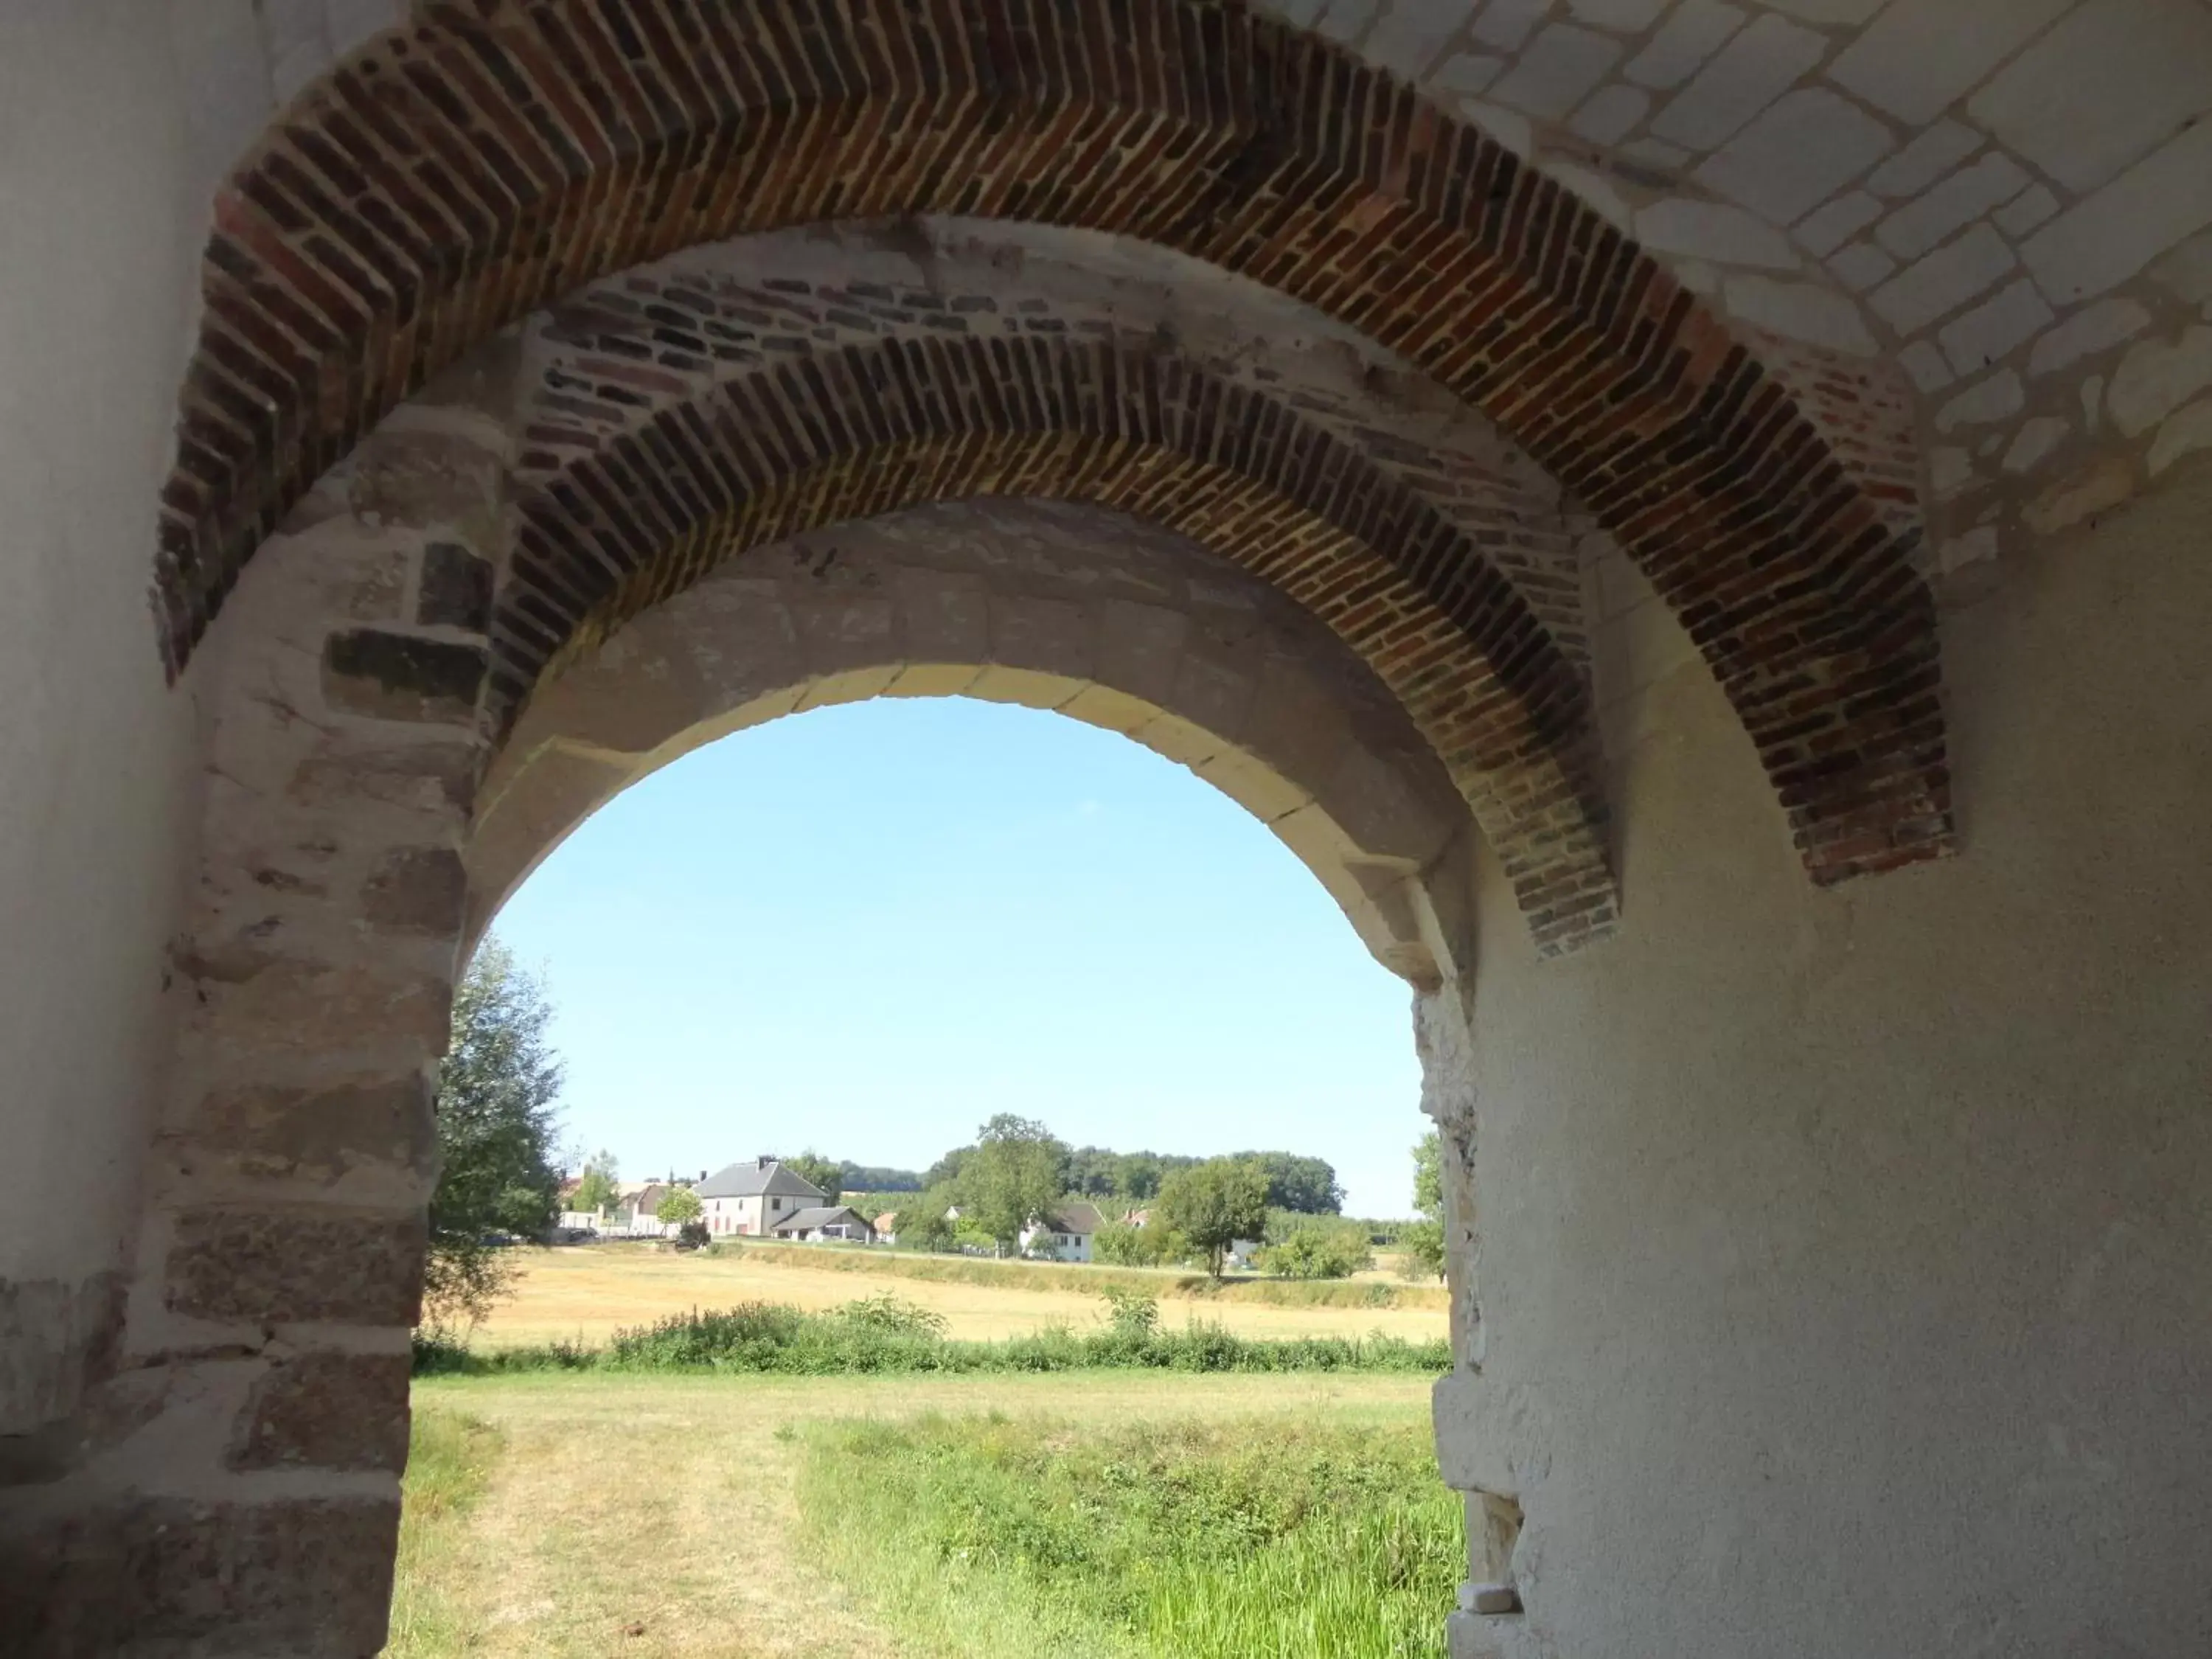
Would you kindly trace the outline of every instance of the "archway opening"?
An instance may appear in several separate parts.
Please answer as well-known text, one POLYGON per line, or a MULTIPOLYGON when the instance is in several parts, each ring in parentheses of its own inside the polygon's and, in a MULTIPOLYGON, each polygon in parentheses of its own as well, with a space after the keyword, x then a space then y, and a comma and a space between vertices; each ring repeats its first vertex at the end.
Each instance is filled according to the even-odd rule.
MULTIPOLYGON (((1460 1515, 1428 1452, 1427 1386, 1449 1361, 1446 1299, 1430 1274, 1403 1261, 1422 1087, 1407 1034, 1407 986, 1376 961, 1342 909, 1248 807, 1122 734, 976 697, 884 697, 804 709, 684 750, 605 800, 532 870, 490 924, 510 949, 553 978, 573 1138, 617 1183, 615 1205, 564 1215, 561 1245, 527 1252, 517 1292, 477 1334, 486 1366, 562 1365, 567 1375, 434 1377, 416 1384, 417 1492, 437 1476, 441 1446, 467 1435, 521 1487, 562 1467, 650 1467, 670 1511, 743 1510, 743 1525, 635 1528, 576 1550, 597 1510, 543 1514, 518 1553, 570 1563, 537 1620, 672 1639, 744 1603, 685 1565, 704 1540, 775 1587, 781 1617, 811 1631, 817 1651, 887 1652, 951 1622, 980 1650, 1017 1629, 1177 1652, 1267 1651, 1279 1627, 1354 1596, 1358 1639, 1437 1650, 1466 1562, 1460 1515), (960 1160, 1005 1117, 1037 1121, 1064 1145, 1059 1220, 1017 1242, 981 1243, 973 1212, 948 1239, 822 1236, 849 1193, 796 1193, 830 1166, 878 1187, 851 1220, 912 1224, 930 1203, 989 1201, 961 1185, 960 1160), (1234 1152, 1323 1167, 1305 1190, 1287 1190, 1217 1282, 1191 1246, 1138 1257, 1106 1246, 1171 1230, 1161 1174, 1234 1152), (811 1374, 787 1375, 750 1310, 752 1348, 654 1376, 635 1334, 659 1321, 709 1341, 715 1310, 764 1303, 789 1310, 811 1374), (688 1187, 714 1212, 707 1249, 680 1252, 639 1206, 688 1187), (838 1342, 870 1319, 913 1327, 861 1362, 838 1342), (1194 1594, 1239 1608, 1236 1637, 1177 1611, 1194 1594), (751 1509, 722 1476, 730 1464, 790 1501, 751 1509), (900 1370, 897 1346, 941 1321, 942 1346, 900 1370), (1328 1559, 1328 1582, 1260 1595, 1268 1574, 1312 1572, 1328 1559), (865 1529, 824 1522, 840 1490, 874 1517, 865 1529), (1319 1243, 1357 1257, 1322 1266, 1278 1259, 1319 1243), (975 1559, 945 1566, 956 1529, 975 1559), (629 1363, 603 1357, 629 1327, 629 1363)), ((465 1613, 471 1587, 425 1583, 404 1546, 395 1629, 465 1613)), ((410 1535, 455 1536, 410 1514, 410 1535)))

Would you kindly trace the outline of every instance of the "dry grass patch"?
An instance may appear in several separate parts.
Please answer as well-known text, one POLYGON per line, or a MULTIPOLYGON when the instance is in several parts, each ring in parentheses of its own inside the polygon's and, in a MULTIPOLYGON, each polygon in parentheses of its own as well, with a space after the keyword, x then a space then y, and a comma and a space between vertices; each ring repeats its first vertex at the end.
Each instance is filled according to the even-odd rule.
POLYGON ((981 1263, 888 1253, 753 1246, 720 1258, 617 1244, 525 1251, 517 1296, 497 1311, 474 1339, 482 1346, 514 1346, 578 1338, 600 1343, 619 1327, 639 1325, 690 1310, 763 1300, 816 1311, 843 1306, 889 1278, 896 1279, 901 1295, 945 1317, 955 1339, 1000 1340, 1061 1323, 1085 1330, 1098 1324, 1103 1306, 1097 1287, 1127 1279, 1160 1291, 1165 1322, 1180 1323, 1179 1310, 1255 1339, 1384 1334, 1415 1341, 1448 1336, 1448 1314, 1442 1294, 1425 1287, 1407 1287, 1398 1307, 1280 1306, 1249 1298, 1266 1284, 1237 1285, 1226 1294, 1187 1298, 1173 1294, 1180 1275, 1017 1263, 981 1263), (999 1269, 995 1274, 933 1279, 914 1271, 935 1267, 951 1272, 968 1267, 999 1269))

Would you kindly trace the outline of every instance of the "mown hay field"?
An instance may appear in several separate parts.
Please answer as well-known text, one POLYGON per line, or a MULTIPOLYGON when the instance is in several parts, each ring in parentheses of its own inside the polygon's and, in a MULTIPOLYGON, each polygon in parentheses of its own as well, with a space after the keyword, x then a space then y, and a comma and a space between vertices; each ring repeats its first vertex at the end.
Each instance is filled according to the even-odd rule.
POLYGON ((1098 1325, 1106 1307, 1099 1291, 1109 1285, 1138 1285, 1160 1294, 1163 1323, 1173 1327, 1190 1319, 1219 1322, 1237 1334, 1258 1339, 1384 1334, 1410 1340, 1435 1340, 1449 1334, 1445 1297, 1436 1286, 1401 1285, 1383 1279, 1308 1285, 1263 1280, 1228 1281, 1216 1289, 1184 1274, 1103 1267, 972 1261, 881 1251, 791 1246, 744 1246, 733 1255, 683 1254, 632 1243, 522 1250, 517 1291, 471 1339, 477 1346, 498 1347, 572 1340, 601 1343, 618 1328, 645 1324, 672 1314, 762 1300, 817 1311, 837 1308, 885 1287, 944 1316, 955 1339, 999 1340, 1060 1324, 1084 1330, 1098 1325), (1351 1305, 1298 1305, 1337 1298, 1351 1305))

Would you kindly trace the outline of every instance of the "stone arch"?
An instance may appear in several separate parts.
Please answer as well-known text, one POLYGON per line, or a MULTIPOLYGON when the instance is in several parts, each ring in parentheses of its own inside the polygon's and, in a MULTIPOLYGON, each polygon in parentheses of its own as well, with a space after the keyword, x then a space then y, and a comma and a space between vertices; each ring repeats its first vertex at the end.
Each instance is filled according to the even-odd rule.
POLYGON ((135 1643, 343 1656, 375 1650, 384 1632, 405 1437, 408 1355, 435 1161, 430 1097, 461 945, 491 893, 591 803, 544 753, 580 742, 631 764, 759 702, 758 687, 850 696, 914 672, 928 689, 1048 701, 1140 733, 1255 809, 1325 880, 1372 950, 1420 989, 1449 986, 1472 928, 1472 817, 1439 760, 1374 672, 1293 599, 1185 540, 1091 507, 1012 501, 942 504, 744 556, 580 659, 523 713, 496 757, 478 704, 513 439, 488 380, 456 386, 386 422, 254 561, 191 684, 208 723, 207 782, 194 898, 174 962, 187 1011, 153 1146, 113 1399, 71 1433, 75 1470, 35 1558, 17 1562, 37 1650, 103 1651, 135 1643), (805 595, 834 609, 918 577, 915 608, 951 630, 930 642, 826 630, 811 656, 754 652, 726 630, 805 595), (946 604, 964 588, 985 598, 983 629, 963 638, 946 604), (708 684, 702 647, 719 635, 741 664, 708 684), (1146 647, 1147 623, 1181 632, 1173 651, 1146 647), (993 558, 948 545, 969 526, 993 558), (656 653, 672 679, 631 672, 656 653))
POLYGON ((1363 328, 1498 420, 1608 526, 1689 623, 1782 792, 1808 869, 1823 882, 1941 854, 1952 845, 1932 604, 1892 527, 1783 386, 1635 243, 1504 148, 1319 40, 1246 12, 1178 0, 916 13, 876 0, 825 29, 766 2, 435 5, 310 88, 224 192, 205 270, 206 321, 186 386, 179 465, 166 496, 159 587, 169 663, 180 667, 241 563, 293 500, 386 409, 490 331, 593 275, 734 231, 873 213, 940 210, 1091 227, 1175 247, 1264 281, 1363 328))
POLYGON ((1121 734, 1188 768, 1249 811, 1312 872, 1378 962, 1421 989, 1434 989, 1454 972, 1451 941, 1471 925, 1428 881, 1468 830, 1468 805, 1389 689, 1343 642, 1264 580, 1153 525, 1113 511, 1029 499, 944 502, 796 537, 732 556, 699 582, 653 608, 555 680, 520 718, 483 783, 465 851, 470 894, 465 935, 472 940, 544 856, 597 808, 648 774, 728 733, 805 709, 880 696, 967 696, 1050 710, 1121 734))
POLYGON ((1455 525, 1370 463, 1282 403, 1184 360, 1127 340, 901 338, 825 350, 722 382, 580 460, 518 505, 515 548, 492 624, 491 719, 502 730, 531 689, 569 652, 688 586, 732 550, 929 501, 984 495, 1048 496, 1121 508, 1200 541, 1297 599, 1358 649, 1405 705, 1462 791, 1511 876, 1539 944, 1558 949, 1608 925, 1614 912, 1599 809, 1580 767, 1587 722, 1583 681, 1511 585, 1455 525))

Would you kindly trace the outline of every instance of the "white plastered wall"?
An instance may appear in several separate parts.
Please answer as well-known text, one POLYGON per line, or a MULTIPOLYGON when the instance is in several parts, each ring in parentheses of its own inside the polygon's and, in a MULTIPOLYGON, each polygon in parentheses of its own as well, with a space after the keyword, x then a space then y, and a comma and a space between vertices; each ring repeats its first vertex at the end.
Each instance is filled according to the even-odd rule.
POLYGON ((1822 893, 1802 882, 1741 734, 1703 668, 1653 638, 1664 616, 1601 624, 1599 659, 1623 841, 1626 920, 1604 949, 1540 964, 1486 877, 1467 1071, 1479 1124, 1480 1359, 1438 1389, 1440 1450, 1453 1484, 1516 1497, 1527 1519, 1511 1571, 1525 1613, 1456 1620, 1459 1656, 1842 1659, 2197 1659, 2212 1650, 2212 900, 2203 827, 2212 812, 2212 696, 2202 631, 2212 605, 2212 467, 2027 560, 2003 586, 1946 618, 1946 666, 1966 848, 1959 859, 1822 893))
POLYGON ((147 598, 156 500, 171 455, 171 413, 184 361, 213 166, 195 167, 183 73, 167 27, 168 9, 131 0, 23 0, 0 11, 0 1161, 16 1200, 0 1208, 0 1436, 21 1436, 74 1410, 85 1351, 100 1346, 134 1217, 138 1159, 164 1042, 165 944, 173 927, 191 766, 192 702, 166 690, 147 598))

